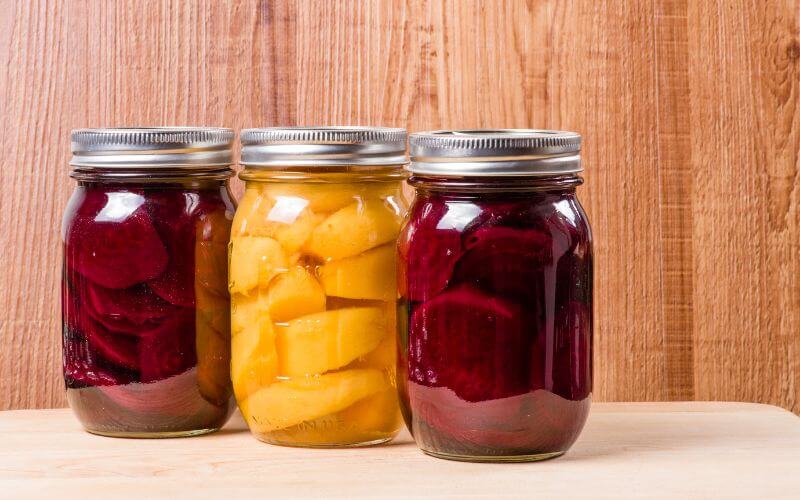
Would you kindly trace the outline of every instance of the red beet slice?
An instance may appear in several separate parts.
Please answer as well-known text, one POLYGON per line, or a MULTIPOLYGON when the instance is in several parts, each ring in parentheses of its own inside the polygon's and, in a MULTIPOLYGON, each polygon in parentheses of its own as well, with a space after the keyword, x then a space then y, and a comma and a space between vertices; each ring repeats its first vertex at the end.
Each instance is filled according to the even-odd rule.
POLYGON ((398 247, 402 263, 399 275, 401 292, 406 291, 408 299, 412 301, 421 301, 429 299, 444 289, 450 280, 453 269, 461 254, 461 237, 458 229, 441 229, 436 226, 447 210, 447 206, 429 204, 422 209, 422 213, 408 223, 398 247))
POLYGON ((524 230, 498 226, 479 228, 464 240, 466 252, 457 264, 453 276, 453 283, 470 283, 490 293, 515 298, 527 298, 535 293, 534 283, 541 281, 541 272, 544 267, 553 263, 553 259, 559 257, 565 250, 561 243, 542 231, 531 229, 524 230))
POLYGON ((125 288, 147 280, 161 273, 166 266, 168 258, 166 251, 153 226, 149 216, 143 207, 144 197, 133 192, 121 191, 105 193, 90 191, 67 229, 66 261, 74 266, 77 271, 99 285, 109 288, 125 288))
POLYGON ((100 323, 111 332, 136 335, 153 328, 167 316, 175 311, 175 307, 162 299, 145 285, 137 285, 133 287, 121 290, 109 289, 87 282, 84 286, 83 302, 86 312, 96 321, 100 323))
POLYGON ((147 282, 151 289, 165 300, 173 304, 185 307, 193 307, 195 302, 194 289, 194 270, 195 225, 197 202, 197 195, 179 190, 165 190, 158 192, 148 193, 148 206, 156 229, 168 251, 169 257, 168 264, 164 272, 147 282))
MULTIPOLYGON (((65 380, 67 387, 76 388, 90 386, 103 386, 132 383, 135 379, 132 373, 113 369, 105 366, 102 359, 96 355, 85 338, 75 329, 68 327, 64 329, 63 340, 63 367, 65 380)), ((75 316, 71 306, 67 306, 74 321, 67 321, 67 323, 79 323, 79 317, 75 316)), ((64 302, 66 305, 75 300, 69 300, 64 302)))
POLYGON ((481 401, 506 397, 527 392, 529 383, 530 337, 522 309, 516 303, 491 296, 469 286, 462 286, 447 291, 417 307, 412 314, 409 337, 409 379, 423 385, 448 387, 466 401, 481 401))
POLYGON ((86 326, 83 333, 91 349, 101 356, 105 360, 113 364, 123 368, 134 370, 138 369, 137 342, 130 337, 122 335, 116 335, 112 334, 99 323, 87 317, 84 323, 86 326))
POLYGON ((182 308, 162 322, 159 326, 141 336, 138 353, 141 381, 146 383, 164 379, 181 373, 195 366, 197 361, 195 346, 195 310, 182 308))

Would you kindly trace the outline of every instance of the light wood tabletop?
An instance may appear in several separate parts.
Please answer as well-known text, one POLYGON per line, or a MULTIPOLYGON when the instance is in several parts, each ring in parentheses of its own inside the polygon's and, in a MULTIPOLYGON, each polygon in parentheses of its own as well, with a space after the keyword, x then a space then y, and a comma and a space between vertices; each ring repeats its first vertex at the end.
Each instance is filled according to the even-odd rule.
POLYGON ((238 413, 223 431, 203 437, 160 440, 132 440, 99 437, 84 433, 68 409, 0 411, 0 498, 172 498, 381 497, 441 496, 559 498, 586 497, 797 498, 800 493, 800 417, 772 406, 738 403, 599 403, 594 406, 585 430, 572 450, 562 458, 544 462, 523 464, 476 464, 445 461, 422 455, 405 432, 388 446, 342 450, 315 450, 278 447, 260 443, 250 436, 238 413))

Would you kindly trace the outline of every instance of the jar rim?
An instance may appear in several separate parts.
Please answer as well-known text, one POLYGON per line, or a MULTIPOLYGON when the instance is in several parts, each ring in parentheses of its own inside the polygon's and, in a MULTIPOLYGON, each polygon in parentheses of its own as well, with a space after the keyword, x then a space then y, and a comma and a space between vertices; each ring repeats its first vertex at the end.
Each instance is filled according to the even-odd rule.
POLYGON ((74 129, 71 134, 72 157, 70 162, 71 166, 86 170, 96 169, 143 170, 181 169, 214 170, 229 166, 233 163, 232 148, 235 135, 231 128, 182 126, 181 127, 131 127, 74 129))
POLYGON ((463 130, 443 130, 414 133, 410 135, 411 163, 407 168, 415 176, 457 177, 473 176, 492 177, 515 177, 576 175, 582 171, 580 152, 582 138, 577 132, 537 129, 467 129, 463 130))
POLYGON ((278 170, 289 167, 306 167, 320 169, 331 167, 354 166, 394 166, 401 167, 408 163, 406 150, 407 130, 400 128, 365 126, 300 126, 298 127, 272 127, 244 129, 240 136, 242 147, 241 164, 249 167, 270 170, 278 170))

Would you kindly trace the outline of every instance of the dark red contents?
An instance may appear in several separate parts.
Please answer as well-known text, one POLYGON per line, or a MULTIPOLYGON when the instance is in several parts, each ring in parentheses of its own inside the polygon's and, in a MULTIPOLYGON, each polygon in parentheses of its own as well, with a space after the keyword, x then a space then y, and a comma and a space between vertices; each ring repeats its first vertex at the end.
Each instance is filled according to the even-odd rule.
MULTIPOLYGON (((225 251, 224 246, 210 245, 211 240, 227 240, 234 206, 223 183, 217 181, 205 189, 188 189, 179 185, 104 185, 85 183, 77 187, 64 216, 63 338, 64 376, 71 404, 86 427, 97 432, 179 432, 220 426, 229 416, 231 396, 227 370, 204 374, 204 380, 197 376, 197 298, 212 281, 216 289, 208 291, 220 295, 219 284, 227 281, 225 268, 196 271, 195 253, 202 253, 201 261, 223 261, 225 251)), ((217 335, 230 338, 226 324, 217 335)), ((207 354, 229 358, 229 352, 207 354)))
POLYGON ((592 343, 592 271, 591 236, 586 218, 571 189, 551 192, 452 194, 421 190, 399 241, 399 287, 401 295, 400 384, 404 416, 419 445, 428 452, 466 457, 485 457, 556 454, 567 450, 582 429, 588 412, 592 383, 591 349, 592 343))

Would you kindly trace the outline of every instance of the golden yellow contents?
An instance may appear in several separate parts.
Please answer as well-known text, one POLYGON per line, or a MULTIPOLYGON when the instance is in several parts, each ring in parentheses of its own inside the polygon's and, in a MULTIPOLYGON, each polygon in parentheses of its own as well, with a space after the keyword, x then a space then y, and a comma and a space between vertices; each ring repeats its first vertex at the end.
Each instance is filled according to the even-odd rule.
POLYGON ((377 300, 386 301, 396 299, 396 268, 395 245, 387 244, 353 257, 330 262, 322 266, 319 270, 320 280, 327 295, 345 298, 377 300))
POLYGON ((276 326, 277 333, 276 338, 280 374, 291 377, 323 373, 344 366, 375 349, 384 337, 389 335, 383 307, 354 307, 323 312, 302 317, 292 321, 286 326, 276 326))
POLYGON ((251 290, 257 287, 267 287, 272 279, 279 273, 286 270, 288 262, 283 250, 277 240, 267 237, 233 237, 230 246, 230 258, 229 289, 231 294, 240 293, 248 295, 251 290))
POLYGON ((267 432, 286 428, 330 414, 336 413, 369 396, 375 394, 385 387, 384 375, 379 370, 355 369, 315 376, 303 377, 275 383, 252 394, 242 405, 248 424, 258 432, 267 432))
POLYGON ((231 376, 237 401, 252 432, 263 441, 298 446, 343 446, 379 442, 393 438, 401 424, 395 385, 396 334, 395 305, 396 296, 395 243, 401 220, 399 182, 323 183, 249 181, 233 222, 229 255, 232 347, 231 376))
POLYGON ((277 322, 285 322, 309 314, 325 311, 326 299, 325 292, 320 284, 305 268, 297 266, 290 269, 285 273, 277 276, 269 287, 268 296, 269 311, 273 320, 277 322))

